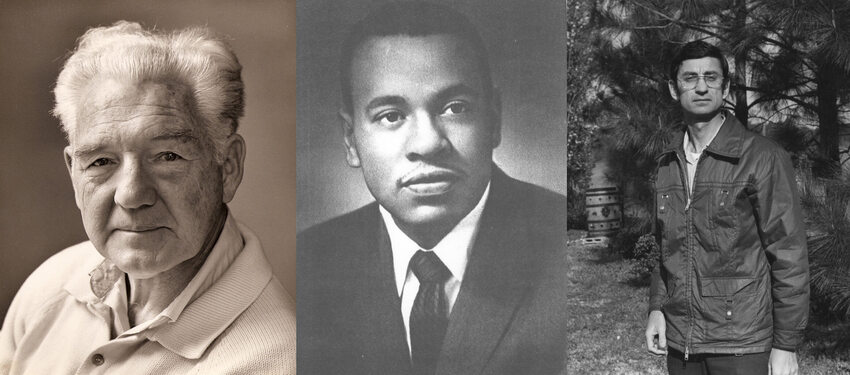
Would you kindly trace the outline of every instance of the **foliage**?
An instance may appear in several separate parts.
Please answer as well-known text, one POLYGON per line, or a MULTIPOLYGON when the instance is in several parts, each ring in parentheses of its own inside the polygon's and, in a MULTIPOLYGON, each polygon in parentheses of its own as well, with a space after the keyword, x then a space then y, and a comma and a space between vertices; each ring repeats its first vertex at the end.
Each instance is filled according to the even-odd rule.
POLYGON ((810 234, 808 240, 813 311, 827 319, 835 317, 850 320, 850 254, 847 250, 850 245, 850 180, 829 180, 812 178, 804 174, 801 201, 809 219, 810 234))
POLYGON ((634 246, 634 257, 631 262, 630 274, 637 280, 644 284, 648 284, 651 273, 657 264, 660 256, 660 251, 657 242, 652 234, 645 234, 638 239, 634 246))
POLYGON ((569 128, 568 135, 568 177, 568 227, 576 229, 586 229, 585 196, 584 196, 589 184, 590 176, 594 163, 593 163, 591 150, 593 141, 595 137, 595 127, 584 124, 575 124, 569 128))
POLYGON ((611 238, 608 246, 610 251, 618 253, 623 259, 632 259, 636 257, 635 245, 641 236, 651 231, 651 223, 647 218, 641 217, 628 216, 624 217, 622 226, 619 232, 611 238))
POLYGON ((591 0, 571 2, 568 7, 567 38, 567 65, 568 69, 567 84, 567 112, 568 136, 567 145, 568 153, 567 157, 568 187, 568 227, 573 228, 586 228, 586 222, 584 194, 589 185, 590 175, 593 165, 592 149, 596 130, 596 126, 587 121, 585 109, 587 102, 586 94, 589 90, 590 80, 588 76, 592 62, 590 56, 588 45, 592 21, 590 15, 591 0))

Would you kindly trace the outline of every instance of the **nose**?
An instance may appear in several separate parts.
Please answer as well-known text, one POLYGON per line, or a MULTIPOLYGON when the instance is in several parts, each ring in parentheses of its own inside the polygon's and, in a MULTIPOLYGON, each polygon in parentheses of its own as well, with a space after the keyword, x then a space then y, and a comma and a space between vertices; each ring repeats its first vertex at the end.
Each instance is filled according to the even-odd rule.
POLYGON ((704 93, 708 92, 708 86, 705 80, 705 76, 700 76, 697 78, 697 82, 695 88, 695 92, 700 93, 704 93))
POLYGON ((115 203, 126 209, 136 209, 155 204, 157 197, 153 182, 148 174, 143 168, 141 161, 128 158, 123 161, 117 173, 117 184, 114 199, 115 203))
POLYGON ((418 160, 431 158, 438 155, 451 146, 446 136, 445 130, 442 126, 435 118, 425 111, 421 111, 413 116, 413 121, 408 139, 407 156, 409 160, 418 160))

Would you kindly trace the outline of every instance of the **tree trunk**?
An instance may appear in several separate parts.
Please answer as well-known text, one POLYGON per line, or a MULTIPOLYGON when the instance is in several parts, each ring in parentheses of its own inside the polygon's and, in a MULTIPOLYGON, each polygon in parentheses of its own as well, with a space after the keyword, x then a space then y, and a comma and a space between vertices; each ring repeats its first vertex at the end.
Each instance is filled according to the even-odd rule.
POLYGON ((833 64, 828 62, 817 61, 816 81, 817 83, 817 112, 819 127, 819 152, 821 157, 825 161, 831 164, 830 167, 836 167, 840 164, 839 155, 839 125, 838 106, 837 101, 839 88, 837 84, 840 82, 841 71, 833 64))
MULTIPOLYGON (((734 113, 736 118, 746 127, 748 127, 748 113, 747 92, 743 89, 737 89, 733 91, 734 101, 734 113)), ((735 68, 734 81, 740 87, 746 86, 746 77, 748 49, 741 48, 734 56, 734 64, 735 68)), ((748 0, 735 0, 734 5, 735 12, 734 25, 734 30, 746 30, 748 12, 746 6, 748 0)))

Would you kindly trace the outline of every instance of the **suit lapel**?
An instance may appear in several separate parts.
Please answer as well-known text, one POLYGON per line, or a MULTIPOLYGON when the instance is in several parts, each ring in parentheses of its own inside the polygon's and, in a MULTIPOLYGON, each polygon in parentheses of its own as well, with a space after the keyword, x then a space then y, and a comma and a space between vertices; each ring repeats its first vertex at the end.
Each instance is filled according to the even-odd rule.
POLYGON ((374 213, 375 222, 367 232, 371 234, 366 248, 352 253, 363 255, 354 261, 352 270, 363 270, 352 277, 352 291, 357 294, 354 300, 352 313, 355 341, 360 347, 357 351, 361 353, 360 363, 364 365, 362 373, 373 374, 383 373, 400 374, 407 374, 410 370, 409 354, 406 341, 406 336, 400 309, 400 300, 397 294, 393 273, 392 254, 388 236, 376 209, 374 213))
POLYGON ((441 360, 438 366, 437 374, 470 374, 481 373, 506 331, 529 288, 533 275, 534 257, 528 256, 524 250, 524 245, 528 243, 528 232, 523 207, 513 204, 506 183, 508 178, 499 171, 495 170, 490 196, 483 212, 479 230, 457 301, 452 310, 447 335, 443 345, 441 360))

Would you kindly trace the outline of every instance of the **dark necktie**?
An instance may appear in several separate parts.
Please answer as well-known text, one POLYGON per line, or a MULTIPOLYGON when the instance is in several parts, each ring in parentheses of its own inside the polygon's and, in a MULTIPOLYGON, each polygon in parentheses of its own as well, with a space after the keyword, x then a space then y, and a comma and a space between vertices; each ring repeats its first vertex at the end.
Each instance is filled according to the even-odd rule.
POLYGON ((413 369, 415 375, 434 375, 442 343, 448 324, 448 300, 444 292, 444 285, 452 274, 434 253, 418 250, 411 259, 409 266, 413 271, 420 283, 419 290, 414 301, 410 316, 410 337, 413 369))

